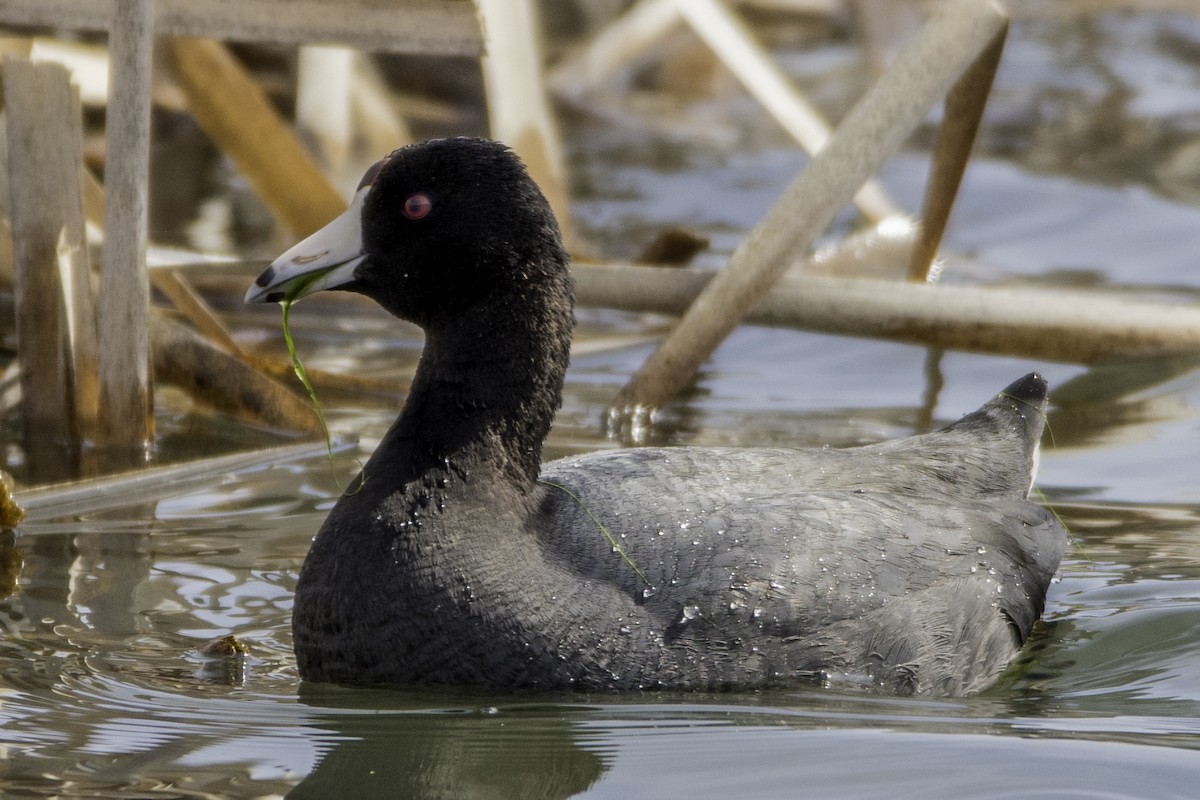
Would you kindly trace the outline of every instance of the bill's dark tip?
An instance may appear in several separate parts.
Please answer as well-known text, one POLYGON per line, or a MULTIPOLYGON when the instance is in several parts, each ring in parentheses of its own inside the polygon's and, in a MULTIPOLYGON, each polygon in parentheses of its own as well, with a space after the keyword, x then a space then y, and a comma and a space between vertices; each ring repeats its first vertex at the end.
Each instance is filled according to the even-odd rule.
POLYGON ((273 266, 270 266, 256 278, 255 285, 262 287, 268 286, 275 279, 275 271, 273 266))

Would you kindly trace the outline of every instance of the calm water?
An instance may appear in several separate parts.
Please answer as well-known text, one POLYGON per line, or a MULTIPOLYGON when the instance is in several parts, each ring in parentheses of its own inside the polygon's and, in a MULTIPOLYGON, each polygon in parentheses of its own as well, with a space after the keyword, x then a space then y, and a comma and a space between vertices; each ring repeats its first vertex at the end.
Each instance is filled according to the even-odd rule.
MULTIPOLYGON (((814 690, 709 696, 594 696, 298 687, 288 628, 292 591, 305 548, 353 464, 312 455, 214 475, 199 485, 138 495, 117 492, 99 506, 62 515, 51 504, 0 547, 0 655, 0 794, 6 797, 546 797, 1193 797, 1200 768, 1200 485, 1195 466, 1200 447, 1200 377, 1187 366, 1163 360, 1082 368, 779 331, 744 327, 719 350, 689 397, 667 411, 661 439, 673 443, 845 445, 907 435, 925 415, 949 422, 1030 368, 1043 371, 1057 389, 1039 485, 1073 532, 1073 543, 1049 599, 1044 624, 1006 678, 982 697, 952 701, 895 699, 814 690), (231 633, 249 646, 246 656, 202 656, 203 644, 231 633), (929 404, 927 384, 935 372, 945 384, 929 404)), ((1200 234, 1200 162, 1193 158, 1200 114, 1200 24, 1191 18, 1100 15, 1070 22, 1042 21, 1016 26, 981 144, 948 236, 947 249, 972 261, 947 279, 1144 287, 1163 300, 1194 302, 1200 234)), ((688 147, 669 130, 577 119, 570 132, 578 227, 604 253, 629 256, 657 225, 688 222, 711 234, 718 264, 804 160, 737 95, 679 110, 707 132, 688 147)), ((647 353, 664 320, 588 310, 581 314, 580 339, 550 454, 606 446, 598 423, 606 402, 647 353)), ((421 346, 415 332, 372 316, 336 326, 300 306, 296 325, 310 366, 401 376, 421 346)), ((788 68, 836 107, 858 87, 855 48, 836 42, 784 56, 788 68)), ((164 441, 179 451, 204 441, 264 441, 167 398, 159 411, 164 441)), ((386 405, 331 397, 333 428, 371 447, 395 413, 386 405)), ((925 163, 919 140, 882 175, 890 191, 910 209, 919 206, 925 163)), ((241 317, 247 340, 277 331, 273 314, 241 317)))

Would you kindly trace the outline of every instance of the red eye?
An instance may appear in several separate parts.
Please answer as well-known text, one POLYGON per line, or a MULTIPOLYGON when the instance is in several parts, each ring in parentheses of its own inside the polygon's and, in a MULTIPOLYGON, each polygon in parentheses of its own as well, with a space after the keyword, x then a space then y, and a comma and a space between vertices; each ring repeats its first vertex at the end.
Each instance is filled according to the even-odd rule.
POLYGON ((418 193, 409 196, 404 202, 402 210, 404 215, 411 220, 418 220, 423 218, 429 214, 432 209, 432 202, 428 196, 424 194, 418 193))

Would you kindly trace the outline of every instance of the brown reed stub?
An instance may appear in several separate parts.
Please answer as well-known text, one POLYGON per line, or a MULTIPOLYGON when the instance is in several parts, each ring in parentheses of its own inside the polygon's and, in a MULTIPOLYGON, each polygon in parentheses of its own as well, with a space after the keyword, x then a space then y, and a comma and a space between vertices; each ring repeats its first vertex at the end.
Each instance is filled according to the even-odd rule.
POLYGON ((17 502, 14 493, 15 485, 12 476, 0 469, 0 530, 8 530, 16 527, 25 519, 26 513, 17 502))
POLYGON ((24 398, 24 443, 32 464, 45 465, 48 476, 71 471, 77 442, 93 432, 97 410, 96 377, 96 334, 80 190, 82 133, 78 94, 69 83, 67 71, 58 64, 34 64, 24 59, 8 57, 4 61, 4 75, 11 217, 14 243, 15 295, 22 394, 24 398))

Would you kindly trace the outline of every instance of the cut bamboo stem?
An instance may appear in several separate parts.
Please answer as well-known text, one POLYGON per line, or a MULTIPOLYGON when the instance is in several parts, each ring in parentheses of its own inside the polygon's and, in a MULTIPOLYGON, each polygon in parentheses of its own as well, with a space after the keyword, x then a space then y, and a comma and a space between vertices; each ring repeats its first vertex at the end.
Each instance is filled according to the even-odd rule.
POLYGON ((117 0, 109 39, 112 70, 111 94, 107 114, 107 133, 105 239, 98 305, 99 377, 99 415, 98 440, 107 446, 145 450, 153 438, 153 410, 148 331, 149 287, 145 260, 147 232, 151 66, 153 42, 153 0, 117 0))
MULTIPOLYGON (((940 348, 1089 365, 1110 358, 1200 352, 1200 308, 1125 299, 1098 292, 956 286, 800 275, 787 275, 748 311, 746 322, 832 334, 883 339, 940 348)), ((578 305, 670 314, 683 314, 716 278, 714 273, 693 270, 629 266, 574 266, 578 305)))
POLYGON ((670 335, 617 395, 612 408, 614 420, 658 408, 691 381, 699 367, 784 271, 796 253, 805 251, 841 208, 925 118, 928 111, 996 35, 1006 18, 989 0, 953 0, 942 7, 892 67, 855 106, 835 133, 734 253, 727 268, 712 281, 670 335))
POLYGON ((279 220, 298 236, 309 235, 346 209, 346 202, 272 106, 261 89, 223 45, 215 41, 189 38, 167 39, 177 79, 200 126, 234 162, 242 174, 279 220))
POLYGON ((950 90, 945 100, 944 115, 932 153, 932 163, 924 202, 919 236, 908 271, 909 280, 921 282, 927 280, 951 214, 972 149, 1003 50, 1008 28, 1007 21, 988 45, 950 90))
MULTIPOLYGON (((675 0, 675 7, 691 27, 763 106, 809 154, 819 152, 829 138, 832 129, 821 113, 800 93, 736 15, 720 0, 675 0)), ((901 212, 876 181, 867 181, 857 193, 854 202, 868 219, 874 222, 901 212)))

